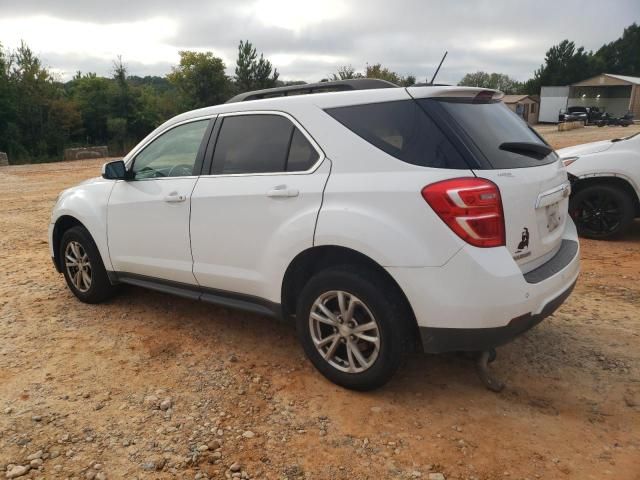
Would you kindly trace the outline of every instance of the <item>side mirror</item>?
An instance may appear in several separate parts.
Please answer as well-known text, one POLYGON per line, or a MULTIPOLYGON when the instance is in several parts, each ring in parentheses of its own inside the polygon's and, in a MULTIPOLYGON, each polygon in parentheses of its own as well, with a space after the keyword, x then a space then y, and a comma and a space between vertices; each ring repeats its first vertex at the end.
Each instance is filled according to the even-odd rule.
POLYGON ((123 160, 116 160, 104 164, 102 168, 102 176, 104 179, 115 180, 128 180, 130 177, 126 169, 125 164, 123 160))

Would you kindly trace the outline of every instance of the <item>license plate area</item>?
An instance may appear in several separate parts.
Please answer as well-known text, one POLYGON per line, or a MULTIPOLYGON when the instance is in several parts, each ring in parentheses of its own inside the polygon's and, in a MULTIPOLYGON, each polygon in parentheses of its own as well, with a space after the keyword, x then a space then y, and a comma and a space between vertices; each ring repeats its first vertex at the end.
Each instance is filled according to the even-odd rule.
POLYGON ((547 223, 547 229, 549 233, 555 231, 562 223, 562 215, 560 207, 560 201, 555 203, 544 207, 547 223))

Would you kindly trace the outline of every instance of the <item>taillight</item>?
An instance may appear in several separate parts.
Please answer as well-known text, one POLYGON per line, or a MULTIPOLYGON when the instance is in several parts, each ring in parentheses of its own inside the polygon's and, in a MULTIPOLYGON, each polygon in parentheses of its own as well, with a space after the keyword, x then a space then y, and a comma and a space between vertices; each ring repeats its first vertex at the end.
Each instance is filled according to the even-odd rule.
POLYGON ((503 208, 499 188, 492 182, 484 179, 474 178, 458 178, 438 182, 424 187, 421 192, 423 197, 440 218, 460 237, 470 244, 479 247, 495 247, 505 245, 505 234, 503 208))

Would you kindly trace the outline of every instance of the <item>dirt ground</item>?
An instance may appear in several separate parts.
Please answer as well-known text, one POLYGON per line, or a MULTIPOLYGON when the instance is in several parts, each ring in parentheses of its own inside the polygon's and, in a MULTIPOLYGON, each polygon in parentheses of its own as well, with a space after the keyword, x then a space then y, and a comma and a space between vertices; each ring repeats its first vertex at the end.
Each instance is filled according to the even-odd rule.
MULTIPOLYGON (((33 465, 22 478, 132 479, 173 478, 215 478, 296 479, 640 479, 640 222, 623 240, 612 242, 582 241, 582 272, 576 291, 555 315, 501 350, 491 369, 508 384, 500 395, 483 389, 469 360, 459 355, 413 356, 387 387, 371 393, 351 393, 328 382, 307 362, 291 328, 270 319, 129 287, 107 304, 92 306, 76 301, 52 266, 47 245, 47 228, 51 209, 60 190, 99 173, 101 160, 0 168, 0 471, 19 472, 21 466, 33 465)), ((540 128, 556 147, 631 133, 640 128, 590 128, 560 133, 540 128)))
POLYGON ((541 125, 534 127, 554 148, 558 149, 579 144, 628 136, 640 132, 640 123, 626 127, 604 126, 606 127, 589 126, 566 132, 559 132, 556 125, 541 125))

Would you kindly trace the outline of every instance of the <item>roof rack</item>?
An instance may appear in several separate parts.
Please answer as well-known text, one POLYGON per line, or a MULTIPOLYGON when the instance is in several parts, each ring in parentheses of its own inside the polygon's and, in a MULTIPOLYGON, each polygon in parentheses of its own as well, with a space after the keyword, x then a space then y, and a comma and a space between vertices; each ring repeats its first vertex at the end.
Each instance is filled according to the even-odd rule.
POLYGON ((328 92, 334 92, 360 90, 386 88, 397 88, 399 87, 395 84, 385 80, 368 78, 356 79, 295 85, 259 90, 242 93, 235 96, 225 103, 231 103, 284 96, 328 92))

